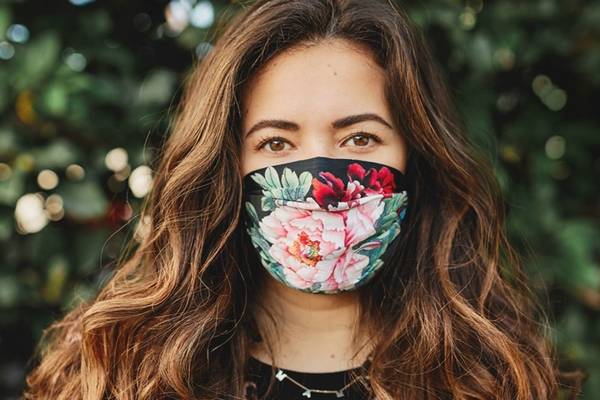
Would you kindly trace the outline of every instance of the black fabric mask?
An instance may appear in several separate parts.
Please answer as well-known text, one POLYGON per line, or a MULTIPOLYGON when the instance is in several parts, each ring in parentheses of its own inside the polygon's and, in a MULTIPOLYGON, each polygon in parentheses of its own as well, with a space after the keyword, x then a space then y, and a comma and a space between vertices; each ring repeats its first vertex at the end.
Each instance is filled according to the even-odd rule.
POLYGON ((243 193, 246 212, 244 218, 246 230, 260 258, 262 264, 273 277, 287 286, 310 293, 333 293, 356 288, 370 280, 388 259, 399 241, 402 221, 405 217, 408 200, 406 176, 399 170, 379 163, 353 159, 318 157, 269 166, 249 172, 243 179, 243 193))

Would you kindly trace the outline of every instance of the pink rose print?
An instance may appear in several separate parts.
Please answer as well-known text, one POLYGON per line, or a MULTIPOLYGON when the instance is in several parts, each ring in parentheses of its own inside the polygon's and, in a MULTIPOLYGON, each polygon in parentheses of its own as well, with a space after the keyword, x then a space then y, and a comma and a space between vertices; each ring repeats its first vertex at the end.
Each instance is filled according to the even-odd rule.
MULTIPOLYGON (((382 198, 375 196, 372 200, 350 209, 337 212, 330 212, 323 210, 310 210, 286 206, 277 207, 273 212, 262 219, 259 224, 266 238, 271 244, 269 252, 273 259, 283 266, 283 272, 289 283, 300 288, 309 288, 315 283, 321 283, 321 289, 328 290, 344 289, 351 286, 358 281, 364 268, 369 265, 369 258, 352 250, 353 246, 376 232, 374 226, 384 209, 382 198)), ((379 242, 372 245, 379 246, 379 242)))

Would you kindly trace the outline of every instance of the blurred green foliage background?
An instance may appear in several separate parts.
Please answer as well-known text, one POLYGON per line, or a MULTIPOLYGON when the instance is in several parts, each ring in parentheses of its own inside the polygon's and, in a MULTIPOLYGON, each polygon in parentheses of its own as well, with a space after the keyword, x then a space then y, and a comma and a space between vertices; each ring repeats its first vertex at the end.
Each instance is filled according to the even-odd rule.
MULTIPOLYGON (((151 186, 151 165, 169 127, 170 111, 179 99, 182 79, 194 59, 201 57, 214 44, 215 29, 241 8, 239 2, 183 0, 166 1, 68 0, 45 2, 21 0, 0 3, 0 295, 0 396, 18 398, 33 350, 43 328, 81 300, 91 297, 106 280, 128 237, 137 233, 139 203, 151 186)), ((397 1, 423 29, 447 77, 474 139, 489 153, 509 204, 509 235, 527 259, 526 267, 536 290, 547 286, 553 337, 559 349, 562 368, 586 370, 583 399, 600 399, 600 206, 598 186, 600 170, 600 2, 588 0, 496 0, 433 0, 429 1, 397 1)))

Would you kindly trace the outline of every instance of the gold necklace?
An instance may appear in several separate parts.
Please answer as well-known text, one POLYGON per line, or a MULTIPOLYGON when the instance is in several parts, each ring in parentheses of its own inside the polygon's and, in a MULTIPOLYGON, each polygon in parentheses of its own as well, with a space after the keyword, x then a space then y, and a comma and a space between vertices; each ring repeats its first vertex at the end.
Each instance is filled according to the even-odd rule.
MULTIPOLYGON (((314 389, 309 388, 296 380, 287 374, 282 370, 279 367, 275 376, 280 382, 286 379, 293 383, 299 387, 303 390, 302 396, 304 397, 311 398, 312 393, 331 394, 335 394, 337 398, 344 398, 344 390, 351 386, 356 381, 362 378, 363 374, 355 378, 341 388, 336 390, 314 389)), ((368 375, 363 376, 367 379, 369 379, 368 375)))

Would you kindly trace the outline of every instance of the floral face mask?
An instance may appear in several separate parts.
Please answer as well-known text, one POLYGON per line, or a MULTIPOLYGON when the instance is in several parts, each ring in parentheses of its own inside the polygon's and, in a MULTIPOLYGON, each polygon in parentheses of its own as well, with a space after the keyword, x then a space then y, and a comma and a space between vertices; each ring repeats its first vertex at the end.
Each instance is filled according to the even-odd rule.
POLYGON ((270 166, 250 172, 243 177, 243 189, 245 209, 245 227, 263 265, 273 277, 287 286, 310 293, 334 293, 356 288, 365 283, 388 261, 399 240, 401 221, 405 218, 407 205, 406 178, 401 171, 386 165, 361 160, 321 157, 316 157, 302 160, 270 166))

